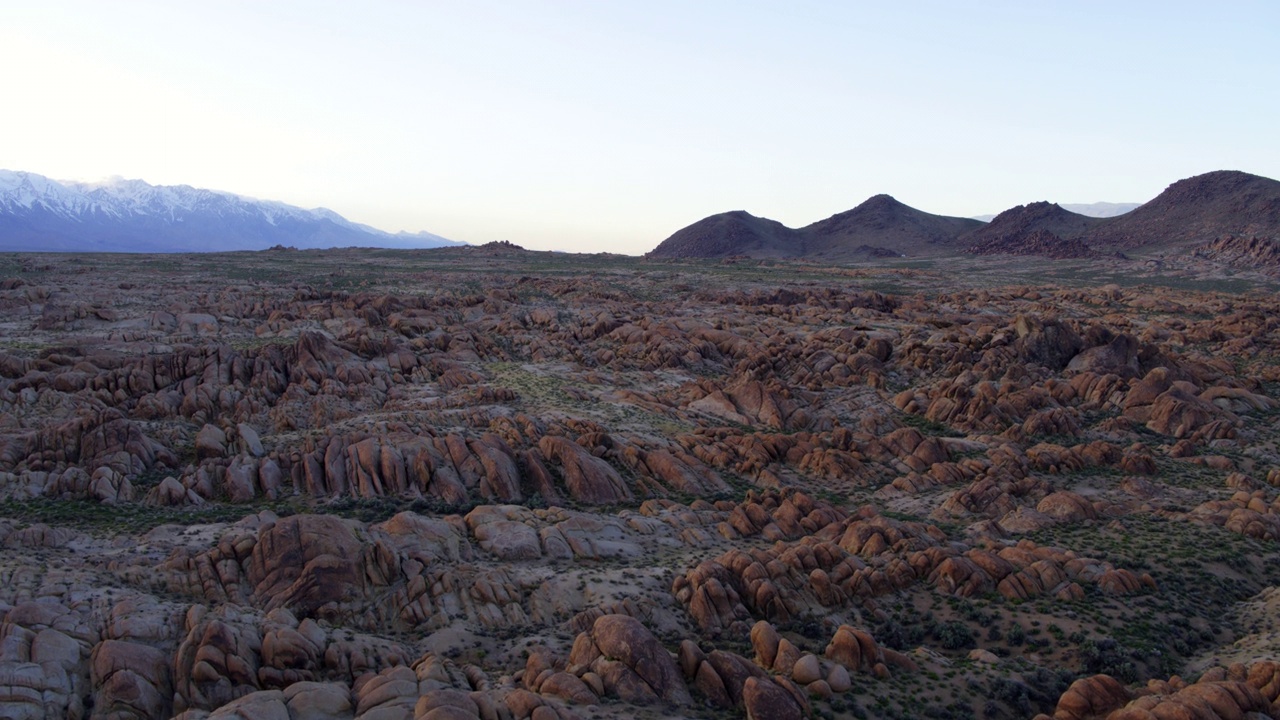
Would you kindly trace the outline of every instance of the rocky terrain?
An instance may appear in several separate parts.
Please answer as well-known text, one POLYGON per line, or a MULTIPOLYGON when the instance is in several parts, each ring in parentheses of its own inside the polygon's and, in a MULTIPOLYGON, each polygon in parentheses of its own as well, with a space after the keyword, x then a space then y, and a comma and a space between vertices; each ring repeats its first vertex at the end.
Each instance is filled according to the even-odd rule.
POLYGON ((716 258, 734 256, 758 258, 803 258, 815 261, 863 261, 880 258, 939 258, 959 253, 1047 257, 1051 259, 1076 259, 1137 253, 1183 256, 1225 236, 1273 241, 1280 239, 1280 181, 1236 171, 1215 171, 1178 181, 1154 199, 1125 213, 1093 217, 1079 214, 1045 201, 1018 206, 992 217, 988 224, 974 219, 933 215, 907 206, 887 195, 877 195, 851 210, 796 230, 740 211, 712 216, 675 233, 649 253, 654 258, 716 258))
POLYGON ((1273 277, 1239 259, 1265 250, 1228 244, 1178 261, 1096 256, 1056 262, 959 254, 937 263, 886 259, 856 267, 776 261, 684 261, 526 252, 512 245, 418 251, 286 251, 177 256, 0 255, 0 717, 16 718, 563 719, 580 718, 1280 718, 1280 490, 1280 306, 1273 277))
POLYGON ((1280 238, 1280 181, 1237 171, 1215 171, 1175 182, 1156 198, 1131 212, 1097 225, 1082 239, 1099 250, 1129 250, 1154 247, 1183 249, 1187 246, 1214 240, 1223 235, 1236 235, 1280 238))
POLYGON ((1248 270, 1257 270, 1274 277, 1280 275, 1280 241, 1261 237, 1250 237, 1230 235, 1224 235, 1212 241, 1194 248, 1194 255, 1198 258, 1248 270))
POLYGON ((969 243, 969 252, 982 255, 1001 254, 1046 256, 1055 259, 1088 257, 1096 253, 1079 238, 1103 220, 1073 213, 1053 203, 1038 202, 1013 208, 998 215, 985 225, 965 235, 962 240, 969 243))

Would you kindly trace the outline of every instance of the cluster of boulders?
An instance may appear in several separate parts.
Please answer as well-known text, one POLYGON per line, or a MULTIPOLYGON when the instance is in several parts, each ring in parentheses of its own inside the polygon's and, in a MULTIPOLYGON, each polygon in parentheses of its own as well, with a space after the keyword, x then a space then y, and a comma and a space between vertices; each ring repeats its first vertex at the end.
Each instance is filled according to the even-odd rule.
POLYGON ((1247 665, 1241 664, 1212 668, 1191 684, 1176 675, 1166 680, 1151 679, 1145 687, 1131 690, 1109 675, 1095 675, 1078 680, 1061 696, 1053 715, 1037 715, 1035 720, 1091 720, 1098 717, 1107 720, 1154 720, 1162 718, 1204 718, 1208 720, 1226 720, 1230 718, 1280 717, 1280 664, 1264 660, 1247 665))
POLYGON ((881 647, 867 631, 842 624, 837 630, 821 655, 803 651, 768 622, 760 621, 749 629, 753 658, 714 648, 709 649, 691 640, 682 640, 674 657, 639 620, 626 615, 603 615, 590 628, 578 634, 567 657, 562 659, 545 646, 531 649, 520 679, 526 689, 573 704, 594 704, 606 696, 639 705, 656 704, 687 705, 695 701, 719 709, 742 709, 748 718, 801 718, 811 712, 810 698, 826 699, 851 690, 859 673, 884 679, 894 671, 918 671, 911 658, 881 647))
POLYGON ((572 592, 572 576, 548 572, 541 563, 559 560, 597 561, 612 558, 635 559, 645 552, 639 540, 661 529, 662 537, 647 540, 681 547, 675 528, 662 523, 637 527, 622 520, 557 509, 531 511, 521 506, 480 506, 465 516, 426 517, 405 511, 382 523, 369 525, 328 515, 295 515, 276 519, 268 512, 241 522, 224 532, 213 548, 176 547, 155 572, 156 578, 210 604, 229 603, 271 609, 284 608, 301 615, 364 629, 438 629, 460 621, 487 628, 518 628, 566 621, 586 608, 582 592, 572 592))
MULTIPOLYGON (((1191 510, 1185 517, 1197 521, 1224 527, 1230 531, 1261 540, 1280 541, 1280 496, 1273 497, 1266 490, 1249 488, 1236 491, 1229 499, 1208 501, 1191 510)), ((1248 476, 1242 476, 1246 482, 1248 476)))
POLYGON ((1058 548, 1041 547, 1026 539, 1013 543, 988 542, 988 547, 973 547, 951 540, 937 526, 892 520, 867 507, 854 516, 832 521, 797 541, 778 540, 770 547, 730 549, 676 577, 671 590, 703 631, 713 635, 742 633, 753 619, 786 622, 805 615, 840 612, 858 602, 901 591, 923 581, 951 596, 970 597, 994 591, 1009 599, 1023 600, 1047 595, 1061 599, 1082 599, 1085 594, 1082 584, 1095 585, 1104 593, 1123 595, 1156 588, 1156 583, 1148 573, 1140 574, 1058 548))
MULTIPOLYGON (((983 603, 1054 607, 1117 596, 1136 606, 1165 590, 1164 575, 1069 547, 1072 530, 1093 532, 1136 515, 1226 528, 1265 548, 1280 540, 1280 461, 1273 444, 1280 308, 1273 298, 1105 287, 964 289, 890 296, 859 287, 866 274, 841 270, 834 281, 687 283, 675 273, 642 281, 495 272, 464 282, 432 272, 406 280, 413 288, 349 293, 308 285, 207 283, 131 295, 86 276, 82 295, 39 282, 0 280, 0 306, 37 338, 37 351, 9 342, 0 352, 0 499, 17 514, 0 522, 0 715, 19 717, 572 719, 591 706, 705 707, 758 718, 802 718, 865 683, 922 676, 921 664, 951 661, 878 630, 918 596, 955 610, 983 603), (38 514, 64 501, 103 512, 92 527, 38 514), (168 523, 136 538, 109 524, 112 512, 168 523)), ((1135 690, 1103 675, 1077 681, 1058 701, 1055 719, 1276 715, 1277 669, 1262 661, 1209 672, 1193 684, 1174 677, 1135 690)), ((1266 253, 1266 246, 1223 242, 1212 251, 1266 253)), ((503 247, 476 257, 506 263, 523 251, 503 247)), ((917 270, 898 270, 893 282, 927 281, 917 270)), ((980 664, 999 669, 1002 659, 978 649, 980 664)))

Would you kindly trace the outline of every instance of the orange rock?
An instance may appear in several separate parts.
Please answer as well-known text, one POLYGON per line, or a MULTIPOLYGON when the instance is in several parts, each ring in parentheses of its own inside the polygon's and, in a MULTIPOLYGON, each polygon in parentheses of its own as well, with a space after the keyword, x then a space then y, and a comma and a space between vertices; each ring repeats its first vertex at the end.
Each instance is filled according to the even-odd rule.
POLYGON ((1129 692, 1114 678, 1108 675, 1099 674, 1075 681, 1060 698, 1053 716, 1054 720, 1083 720, 1106 714, 1121 707, 1130 700, 1129 692))
POLYGON ((678 662, 686 680, 692 680, 697 672, 699 667, 705 658, 705 654, 694 641, 687 639, 681 641, 678 654, 678 662))
POLYGON ((743 689, 743 702, 748 720, 801 720, 804 715, 801 707, 790 693, 771 680, 763 678, 750 677, 745 681, 743 689))
POLYGON ((545 436, 539 442, 539 449, 545 457, 561 466, 567 488, 574 500, 595 505, 607 505, 631 499, 633 495, 620 476, 607 462, 595 457, 579 445, 561 437, 545 436))
POLYGON ((686 703, 691 700, 675 661, 650 632, 635 618, 625 615, 606 615, 597 619, 590 634, 591 640, 602 657, 588 661, 591 654, 587 649, 580 651, 577 641, 569 659, 569 664, 590 665, 605 679, 608 688, 611 678, 622 697, 631 701, 645 697, 641 683, 654 695, 670 702, 686 703), (615 658, 619 661, 613 665, 605 663, 600 668, 602 658, 615 658), (629 674, 634 674, 639 683, 633 681, 629 674))
POLYGON ((697 668, 694 679, 694 685, 705 698, 714 706, 722 708, 731 708, 736 704, 725 685, 725 682, 712 664, 704 661, 697 668))
POLYGON ((598 699, 594 692, 580 679, 576 676, 563 671, 553 673, 542 682, 538 691, 543 695, 548 695, 560 698, 572 704, 580 704, 589 705, 597 703, 598 699))
POLYGON ((791 675, 795 665, 800 659, 802 655, 801 651, 785 638, 782 638, 778 645, 774 662, 770 668, 775 672, 784 675, 791 675))
POLYGON ((825 651, 825 657, 855 672, 871 669, 875 664, 883 661, 884 655, 872 636, 865 631, 846 625, 840 625, 825 651))
POLYGON ((1096 518, 1097 514, 1092 504, 1083 497, 1075 493, 1067 491, 1058 491, 1047 496, 1037 505, 1036 510, 1062 522, 1072 522, 1096 518))
POLYGON ((773 625, 766 621, 761 620, 751 627, 751 641, 755 654, 756 663, 762 667, 767 668, 773 667, 775 659, 778 653, 781 639, 773 625))

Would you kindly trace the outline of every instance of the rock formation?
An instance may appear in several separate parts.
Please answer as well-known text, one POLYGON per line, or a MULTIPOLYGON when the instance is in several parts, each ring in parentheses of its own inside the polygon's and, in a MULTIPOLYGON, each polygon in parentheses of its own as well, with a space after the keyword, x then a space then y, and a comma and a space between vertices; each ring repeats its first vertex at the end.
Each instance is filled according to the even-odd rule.
MULTIPOLYGON (((1280 456, 1277 452, 1280 308, 1274 294, 1163 286, 1021 283, 1007 273, 1038 270, 1012 255, 954 269, 564 257, 497 246, 411 254, 277 252, 207 258, 0 256, 0 715, 27 718, 354 718, 821 717, 1234 717, 1276 715, 1274 588, 1280 585, 1280 456)), ((921 219, 883 198, 824 225, 830 239, 878 218, 921 219)))

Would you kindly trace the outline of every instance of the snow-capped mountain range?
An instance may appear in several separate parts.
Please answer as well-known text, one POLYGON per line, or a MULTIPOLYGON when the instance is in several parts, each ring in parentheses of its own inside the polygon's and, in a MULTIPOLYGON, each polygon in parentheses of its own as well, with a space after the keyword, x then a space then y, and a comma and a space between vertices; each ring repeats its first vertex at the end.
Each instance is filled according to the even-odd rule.
POLYGON ((338 247, 430 248, 465 244, 424 232, 394 234, 349 221, 327 208, 309 209, 188 186, 153 186, 143 181, 116 178, 94 183, 57 181, 34 173, 0 170, 0 251, 135 252, 206 252, 266 249, 278 245, 307 249, 338 247))

